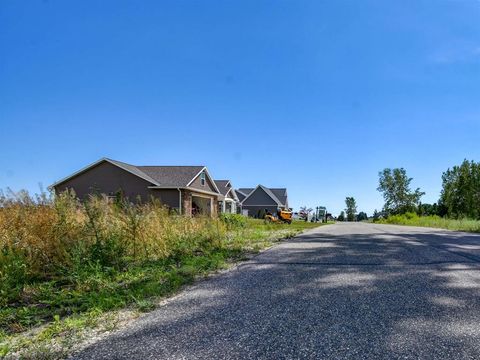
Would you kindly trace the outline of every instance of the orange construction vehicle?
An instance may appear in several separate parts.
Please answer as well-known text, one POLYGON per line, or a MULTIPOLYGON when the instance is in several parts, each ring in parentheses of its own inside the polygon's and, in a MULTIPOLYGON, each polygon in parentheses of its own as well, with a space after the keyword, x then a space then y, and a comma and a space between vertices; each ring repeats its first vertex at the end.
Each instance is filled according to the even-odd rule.
POLYGON ((292 220, 292 211, 289 209, 278 209, 277 214, 273 214, 266 210, 266 214, 264 219, 266 223, 284 223, 291 224, 292 220))

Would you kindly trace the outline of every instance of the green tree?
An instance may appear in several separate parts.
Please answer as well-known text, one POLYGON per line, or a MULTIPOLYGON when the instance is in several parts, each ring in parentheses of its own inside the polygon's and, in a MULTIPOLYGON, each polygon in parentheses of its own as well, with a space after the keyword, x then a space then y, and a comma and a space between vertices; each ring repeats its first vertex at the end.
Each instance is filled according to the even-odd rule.
POLYGON ((359 212, 359 214, 357 216, 357 221, 364 221, 368 220, 368 215, 364 212, 359 212))
POLYGON ((419 188, 413 191, 410 188, 410 184, 413 179, 408 177, 404 168, 397 168, 393 169, 387 168, 380 172, 379 173, 379 185, 377 190, 381 192, 385 202, 383 210, 387 215, 396 214, 403 214, 407 212, 415 212, 420 201, 420 199, 425 193, 421 192, 419 188))
POLYGON ((347 218, 347 221, 355 221, 355 216, 357 211, 357 207, 355 199, 352 197, 346 197, 345 201, 346 205, 346 209, 345 210, 347 218))
POLYGON ((444 210, 449 217, 460 218, 466 217, 476 219, 480 219, 480 163, 464 160, 460 166, 455 166, 442 174, 442 190, 439 203, 440 211, 444 210))
POLYGON ((337 218, 338 221, 343 221, 341 222, 345 221, 345 212, 343 211, 342 210, 340 214, 337 218))
POLYGON ((439 215, 439 211, 437 203, 431 204, 425 203, 421 203, 418 205, 417 214, 420 216, 428 216, 439 215))

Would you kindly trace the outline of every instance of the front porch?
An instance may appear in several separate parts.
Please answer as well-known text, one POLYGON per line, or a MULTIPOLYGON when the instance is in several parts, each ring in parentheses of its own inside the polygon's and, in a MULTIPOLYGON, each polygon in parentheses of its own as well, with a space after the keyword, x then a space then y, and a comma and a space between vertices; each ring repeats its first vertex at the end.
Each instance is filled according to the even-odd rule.
POLYGON ((236 214, 237 212, 237 205, 235 200, 230 198, 224 198, 218 202, 218 208, 219 212, 223 213, 227 213, 236 214))
POLYGON ((196 191, 186 190, 182 190, 182 214, 190 216, 217 216, 217 209, 215 205, 217 201, 218 196, 196 191))

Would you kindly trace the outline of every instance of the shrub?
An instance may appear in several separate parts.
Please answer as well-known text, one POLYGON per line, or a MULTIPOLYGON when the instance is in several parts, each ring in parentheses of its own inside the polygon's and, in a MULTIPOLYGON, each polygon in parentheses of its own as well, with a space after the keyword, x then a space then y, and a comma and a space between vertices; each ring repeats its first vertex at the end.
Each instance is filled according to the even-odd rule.
POLYGON ((230 214, 222 213, 224 214, 220 214, 219 219, 226 225, 228 229, 235 229, 244 228, 247 224, 247 220, 245 216, 238 214, 230 214))
POLYGON ((266 215, 266 213, 265 209, 261 209, 257 211, 257 213, 256 217, 259 219, 264 219, 266 215))
POLYGON ((27 266, 24 257, 20 254, 15 253, 12 249, 2 249, 0 252, 0 307, 7 305, 8 302, 17 298, 23 287, 27 279, 27 266))

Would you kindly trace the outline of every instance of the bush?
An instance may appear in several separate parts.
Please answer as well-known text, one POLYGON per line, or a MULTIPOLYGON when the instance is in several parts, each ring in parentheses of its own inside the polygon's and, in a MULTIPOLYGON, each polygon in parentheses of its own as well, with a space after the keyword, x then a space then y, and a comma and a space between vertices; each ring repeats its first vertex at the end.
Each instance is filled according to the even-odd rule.
POLYGON ((264 219, 266 215, 266 213, 265 209, 261 209, 257 211, 257 213, 256 217, 259 219, 264 219))
POLYGON ((219 219, 226 225, 228 229, 235 229, 244 228, 247 224, 247 220, 245 216, 238 214, 229 214, 224 213, 220 214, 219 219))
POLYGON ((22 290, 27 278, 27 266, 25 262, 25 258, 21 255, 15 253, 11 250, 7 249, 2 249, 0 252, 0 307, 6 306, 9 301, 16 299, 22 290))

